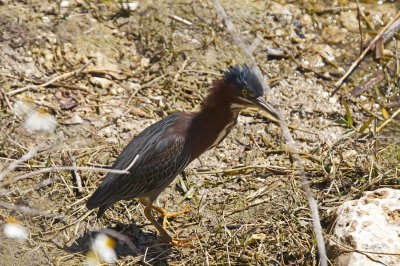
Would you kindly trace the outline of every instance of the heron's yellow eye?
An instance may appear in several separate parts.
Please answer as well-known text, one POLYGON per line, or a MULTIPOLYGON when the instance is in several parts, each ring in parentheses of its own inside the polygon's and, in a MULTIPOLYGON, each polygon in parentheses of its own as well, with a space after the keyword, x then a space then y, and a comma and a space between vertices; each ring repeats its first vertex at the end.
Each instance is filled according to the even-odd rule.
POLYGON ((249 94, 248 90, 244 89, 242 89, 242 94, 244 97, 248 97, 249 95, 249 94))

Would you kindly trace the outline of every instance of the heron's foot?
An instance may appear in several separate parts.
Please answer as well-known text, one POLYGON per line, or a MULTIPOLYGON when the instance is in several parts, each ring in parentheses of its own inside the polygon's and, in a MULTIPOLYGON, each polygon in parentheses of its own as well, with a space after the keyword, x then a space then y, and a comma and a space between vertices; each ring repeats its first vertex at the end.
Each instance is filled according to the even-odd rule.
POLYGON ((184 248, 193 248, 193 245, 189 242, 192 242, 193 240, 197 240, 202 237, 201 236, 189 237, 190 238, 180 239, 174 236, 173 237, 169 236, 165 238, 163 238, 163 242, 175 247, 184 248))
POLYGON ((170 218, 177 217, 185 214, 189 212, 190 210, 190 205, 186 205, 184 209, 182 211, 178 212, 169 212, 162 208, 158 206, 154 205, 152 205, 152 209, 157 210, 155 211, 159 212, 163 219, 163 228, 166 229, 170 224, 168 220, 170 218))
POLYGON ((170 227, 171 227, 169 222, 168 219, 173 217, 177 217, 188 213, 190 210, 190 205, 186 205, 184 209, 182 211, 173 213, 174 212, 165 212, 162 214, 161 214, 163 218, 163 228, 166 229, 168 225, 170 227))

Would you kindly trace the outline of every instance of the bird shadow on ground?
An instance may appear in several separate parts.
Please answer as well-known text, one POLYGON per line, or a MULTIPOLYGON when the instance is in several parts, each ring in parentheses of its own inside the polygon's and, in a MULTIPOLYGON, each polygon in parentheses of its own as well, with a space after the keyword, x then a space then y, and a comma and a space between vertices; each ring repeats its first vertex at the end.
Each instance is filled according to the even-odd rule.
POLYGON ((168 260, 171 253, 171 246, 161 243, 161 239, 157 237, 157 234, 152 232, 144 232, 141 227, 138 226, 134 223, 128 224, 117 223, 114 226, 91 231, 89 230, 77 237, 77 239, 69 246, 65 247, 65 250, 70 253, 79 253, 86 255, 90 249, 93 241, 98 233, 107 233, 107 231, 112 231, 122 235, 128 239, 138 250, 139 255, 133 251, 126 242, 110 235, 116 242, 115 250, 118 256, 118 257, 135 256, 133 257, 143 256, 143 260, 150 265, 168 265, 168 260))

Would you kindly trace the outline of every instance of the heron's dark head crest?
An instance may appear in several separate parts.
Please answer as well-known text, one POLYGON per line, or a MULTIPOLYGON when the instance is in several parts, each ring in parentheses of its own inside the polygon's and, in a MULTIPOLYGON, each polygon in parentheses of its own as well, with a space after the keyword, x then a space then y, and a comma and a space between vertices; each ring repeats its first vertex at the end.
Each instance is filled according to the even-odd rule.
POLYGON ((255 73, 251 70, 249 66, 245 65, 240 66, 235 66, 230 68, 224 73, 224 77, 225 81, 233 85, 240 91, 244 89, 248 91, 250 95, 254 95, 254 97, 258 97, 263 96, 264 92, 262 86, 258 80, 255 73))

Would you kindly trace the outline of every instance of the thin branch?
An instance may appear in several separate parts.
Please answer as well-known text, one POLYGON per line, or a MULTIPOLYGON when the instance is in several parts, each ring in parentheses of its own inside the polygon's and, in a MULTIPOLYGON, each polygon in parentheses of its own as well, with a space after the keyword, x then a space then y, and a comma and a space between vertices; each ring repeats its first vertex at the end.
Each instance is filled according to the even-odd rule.
POLYGON ((257 48, 261 42, 262 40, 263 39, 259 36, 257 36, 250 45, 248 49, 249 49, 250 53, 254 53, 254 52, 257 48))
POLYGON ((400 109, 397 110, 397 111, 392 114, 392 116, 383 122, 382 125, 381 125, 375 130, 378 132, 379 132, 389 123, 400 113, 400 109))
POLYGON ((23 195, 33 191, 38 190, 42 188, 50 185, 60 178, 59 177, 56 177, 52 178, 48 178, 42 181, 33 187, 22 191, 18 190, 16 191, 5 189, 0 189, 0 196, 6 196, 14 194, 21 195, 23 195))
POLYGON ((36 215, 48 218, 54 218, 60 220, 65 220, 65 218, 63 215, 55 214, 50 213, 46 211, 42 211, 34 209, 30 207, 26 206, 17 205, 1 201, 0 202, 0 207, 3 208, 21 212, 28 215, 36 215))
POLYGON ((0 171, 0 181, 16 168, 22 163, 28 160, 32 157, 36 155, 37 153, 43 146, 44 145, 40 144, 35 147, 31 149, 19 159, 17 160, 16 160, 10 164, 9 165, 6 170, 1 171, 1 168, 0 171))
MULTIPOLYGON (((79 193, 83 193, 83 190, 82 183, 80 175, 78 171, 74 170, 75 171, 71 171, 72 175, 75 179, 75 180, 77 187, 79 193)), ((76 162, 76 161, 75 157, 68 152, 68 158, 70 162, 71 166, 76 167, 77 167, 76 162)))
MULTIPOLYGON (((299 150, 287 126, 287 124, 277 107, 271 108, 276 114, 279 119, 280 126, 295 163, 296 163, 299 169, 298 173, 301 177, 301 182, 302 188, 306 195, 310 208, 314 230, 316 237, 320 261, 320 266, 326 266, 328 265, 327 261, 326 250, 319 216, 317 203, 312 194, 307 177, 304 171, 304 166, 299 154, 299 150)), ((263 87, 264 91, 268 91, 269 88, 263 77, 252 54, 242 41, 235 27, 218 0, 212 0, 214 7, 221 19, 225 22, 226 26, 232 37, 234 44, 240 47, 242 52, 251 65, 259 80, 263 87)))
POLYGON ((38 85, 29 85, 6 93, 6 95, 11 96, 18 94, 27 90, 32 89, 43 88, 53 84, 54 83, 61 80, 65 80, 70 78, 75 75, 76 76, 78 76, 83 73, 91 73, 84 70, 93 62, 93 58, 84 65, 78 69, 77 70, 68 72, 60 75, 53 78, 48 81, 38 85))
POLYGON ((171 18, 180 22, 189 26, 192 26, 193 24, 193 23, 187 20, 175 15, 169 15, 170 18, 171 16, 171 18))
POLYGON ((100 172, 110 173, 121 174, 129 174, 130 172, 126 170, 110 169, 101 168, 95 167, 83 167, 63 166, 53 166, 55 167, 51 167, 45 168, 35 171, 16 177, 9 180, 4 181, 0 183, 0 187, 3 187, 11 184, 38 174, 40 174, 48 172, 54 172, 62 170, 67 171, 74 171, 78 170, 100 172))
POLYGON ((354 70, 362 60, 369 51, 374 47, 378 40, 382 38, 383 36, 388 30, 389 29, 393 31, 394 29, 390 26, 400 19, 400 12, 398 13, 397 13, 395 17, 383 28, 381 30, 369 44, 365 50, 363 52, 357 59, 350 67, 346 73, 336 82, 335 86, 336 88, 332 94, 332 95, 336 93, 343 83, 349 76, 354 70))

